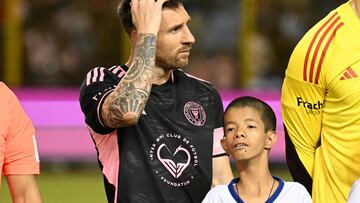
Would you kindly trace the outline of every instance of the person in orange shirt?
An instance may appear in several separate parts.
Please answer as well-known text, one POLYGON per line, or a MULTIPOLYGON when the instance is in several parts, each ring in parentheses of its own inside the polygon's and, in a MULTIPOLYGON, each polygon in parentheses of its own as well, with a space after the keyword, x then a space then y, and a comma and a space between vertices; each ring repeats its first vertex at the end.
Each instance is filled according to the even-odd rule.
POLYGON ((24 202, 39 203, 43 202, 35 179, 35 175, 40 173, 39 164, 39 160, 35 138, 35 130, 31 121, 23 109, 15 95, 4 83, 0 82, 0 169, 0 188, 1 186, 1 176, 5 174, 8 184, 12 199, 14 203, 20 203, 24 202))

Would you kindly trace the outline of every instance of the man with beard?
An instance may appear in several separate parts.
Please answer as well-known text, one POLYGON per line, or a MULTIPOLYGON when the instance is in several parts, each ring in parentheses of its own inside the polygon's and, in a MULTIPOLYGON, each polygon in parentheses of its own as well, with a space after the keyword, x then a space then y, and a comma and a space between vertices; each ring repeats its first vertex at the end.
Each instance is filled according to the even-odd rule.
POLYGON ((188 64, 188 58, 195 39, 188 27, 190 17, 185 9, 181 0, 121 0, 118 11, 123 26, 130 38, 132 46, 131 55, 125 64, 107 69, 100 67, 91 70, 87 75, 81 87, 80 100, 81 108, 85 115, 86 123, 97 149, 99 164, 102 170, 108 202, 201 202, 212 185, 228 183, 232 178, 228 156, 221 148, 220 140, 223 136, 223 108, 221 99, 218 93, 211 84, 187 74, 180 69, 188 64))

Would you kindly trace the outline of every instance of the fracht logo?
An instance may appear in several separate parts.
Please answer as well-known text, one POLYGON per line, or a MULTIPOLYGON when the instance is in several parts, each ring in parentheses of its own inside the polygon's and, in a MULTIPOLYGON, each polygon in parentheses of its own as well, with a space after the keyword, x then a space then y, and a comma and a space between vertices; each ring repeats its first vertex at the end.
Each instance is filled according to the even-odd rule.
POLYGON ((297 106, 302 107, 309 111, 317 111, 315 110, 319 111, 323 108, 324 104, 323 102, 319 101, 318 101, 315 103, 310 102, 306 101, 304 101, 301 97, 297 97, 297 106))

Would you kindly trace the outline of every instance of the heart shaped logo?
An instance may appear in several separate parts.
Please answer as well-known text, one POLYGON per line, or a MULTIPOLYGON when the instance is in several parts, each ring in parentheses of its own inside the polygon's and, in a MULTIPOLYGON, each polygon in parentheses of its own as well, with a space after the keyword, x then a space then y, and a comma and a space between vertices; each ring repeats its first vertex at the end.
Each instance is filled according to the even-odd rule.
POLYGON ((174 153, 172 153, 166 145, 164 143, 160 145, 157 151, 157 156, 160 161, 166 169, 170 172, 173 177, 177 179, 179 177, 180 177, 183 172, 188 166, 190 162, 190 154, 187 149, 183 148, 181 145, 176 149, 174 153), (177 163, 175 159, 174 161, 175 156, 179 153, 185 153, 187 157, 185 163, 183 162, 179 162, 177 163), (165 151, 164 153, 170 155, 166 158, 161 157, 161 151, 165 151))

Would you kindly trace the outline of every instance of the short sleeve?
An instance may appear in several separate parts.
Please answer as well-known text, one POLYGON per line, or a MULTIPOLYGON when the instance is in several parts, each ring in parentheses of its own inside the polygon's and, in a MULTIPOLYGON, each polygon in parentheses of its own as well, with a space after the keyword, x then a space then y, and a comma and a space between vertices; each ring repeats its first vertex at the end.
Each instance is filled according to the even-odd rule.
POLYGON ((126 73, 126 67, 116 66, 109 69, 106 69, 102 67, 98 67, 93 69, 88 72, 81 86, 80 93, 80 103, 81 109, 85 116, 85 120, 86 124, 92 128, 96 132, 100 134, 107 134, 115 130, 105 126, 100 117, 101 113, 101 106, 108 95, 113 92, 117 85, 120 81, 122 76, 126 73))
POLYGON ((6 112, 0 116, 5 116, 7 121, 5 140, 5 144, 3 169, 4 175, 17 174, 39 174, 39 159, 37 147, 35 134, 35 130, 30 119, 25 112, 19 102, 15 95, 10 89, 6 88, 6 92, 1 91, 1 96, 3 100, 2 104, 6 100, 2 107, 3 108, 7 107, 1 111, 6 112))
POLYGON ((220 202, 221 198, 220 198, 218 193, 215 193, 217 192, 213 189, 215 188, 212 189, 208 192, 206 196, 203 200, 202 203, 216 203, 220 202))
POLYGON ((215 108, 215 126, 216 126, 213 133, 213 157, 223 156, 227 154, 226 153, 221 146, 220 141, 223 137, 224 136, 223 125, 223 115, 224 111, 223 110, 223 106, 221 98, 217 91, 216 90, 214 94, 215 108))

